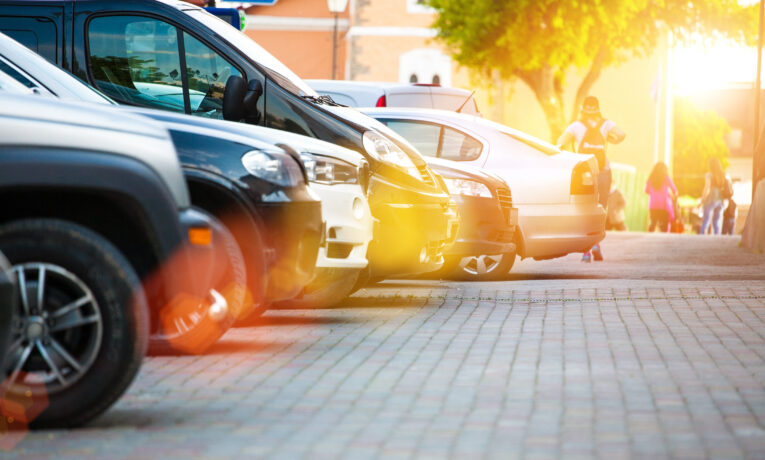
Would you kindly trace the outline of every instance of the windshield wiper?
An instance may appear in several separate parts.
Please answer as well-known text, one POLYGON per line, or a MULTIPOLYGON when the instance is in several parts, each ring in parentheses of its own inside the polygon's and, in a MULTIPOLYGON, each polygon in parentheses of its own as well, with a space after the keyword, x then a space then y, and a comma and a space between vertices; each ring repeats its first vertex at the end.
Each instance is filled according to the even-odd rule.
POLYGON ((331 106, 347 107, 343 105, 336 102, 328 95, 315 96, 307 95, 301 95, 300 97, 304 99, 308 100, 317 104, 323 104, 331 106))

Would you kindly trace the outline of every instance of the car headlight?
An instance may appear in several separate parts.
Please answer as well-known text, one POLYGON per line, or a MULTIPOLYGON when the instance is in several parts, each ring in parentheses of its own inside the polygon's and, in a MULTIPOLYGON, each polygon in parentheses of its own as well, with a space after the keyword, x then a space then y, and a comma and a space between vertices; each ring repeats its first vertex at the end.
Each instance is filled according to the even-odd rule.
POLYGON ((307 153, 301 153, 300 157, 306 171, 309 181, 318 183, 329 184, 340 184, 345 183, 352 184, 358 182, 358 168, 350 163, 331 157, 307 153))
POLYGON ((291 156, 284 154, 271 152, 267 153, 255 150, 247 153, 242 156, 241 160, 244 167, 249 173, 257 177, 275 184, 283 186, 295 186, 299 184, 303 181, 303 176, 299 164, 291 156))
POLYGON ((491 198, 492 196, 491 192, 488 187, 484 184, 476 181, 463 179, 444 178, 444 181, 450 194, 477 197, 482 197, 491 198))
POLYGON ((421 181, 422 179, 417 168, 409 156, 394 143, 387 138, 374 131, 366 131, 363 136, 363 144, 364 148, 368 154, 379 161, 389 164, 405 172, 415 178, 421 181))

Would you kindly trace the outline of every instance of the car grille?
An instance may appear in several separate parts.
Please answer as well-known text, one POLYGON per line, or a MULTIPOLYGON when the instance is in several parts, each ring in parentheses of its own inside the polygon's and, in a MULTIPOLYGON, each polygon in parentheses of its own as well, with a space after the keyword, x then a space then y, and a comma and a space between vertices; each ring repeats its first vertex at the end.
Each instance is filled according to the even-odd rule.
POLYGON ((506 219, 509 218, 512 206, 512 197, 510 189, 497 189, 496 192, 501 208, 506 219))
POLYGON ((435 186, 435 183, 433 177, 430 173, 427 167, 428 166, 417 166, 417 168, 421 177, 423 181, 424 182, 432 186, 435 186))

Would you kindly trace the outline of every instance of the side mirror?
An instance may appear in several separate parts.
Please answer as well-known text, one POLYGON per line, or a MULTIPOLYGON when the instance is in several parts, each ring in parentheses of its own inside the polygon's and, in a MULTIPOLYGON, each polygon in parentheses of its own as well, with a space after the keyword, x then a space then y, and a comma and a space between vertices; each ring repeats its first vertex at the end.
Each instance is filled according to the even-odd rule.
POLYGON ((255 120, 259 120, 260 115, 257 109, 257 103, 263 92, 263 87, 261 82, 256 79, 251 79, 248 85, 243 78, 239 76, 230 76, 227 80, 224 92, 223 105, 223 116, 225 120, 232 121, 239 121, 244 119, 248 122, 255 120))
POLYGON ((246 109, 244 100, 247 95, 247 85, 242 77, 232 75, 227 79, 224 92, 222 113, 225 120, 232 121, 239 121, 246 116, 246 109))
POLYGON ((262 84, 260 80, 254 79, 249 80, 248 88, 249 90, 243 101, 248 114, 257 114, 257 103, 260 97, 263 93, 263 88, 262 84))

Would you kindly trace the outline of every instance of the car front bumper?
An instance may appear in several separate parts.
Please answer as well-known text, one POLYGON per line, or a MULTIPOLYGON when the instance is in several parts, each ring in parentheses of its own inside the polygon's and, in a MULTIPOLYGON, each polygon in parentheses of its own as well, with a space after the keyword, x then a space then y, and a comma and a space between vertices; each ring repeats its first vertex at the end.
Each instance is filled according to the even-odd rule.
POLYGON ((564 204, 516 204, 519 210, 519 225, 522 236, 522 247, 518 249, 522 258, 547 259, 564 256, 570 253, 585 252, 598 243, 605 237, 605 222, 606 214, 602 206, 595 202, 590 201, 581 203, 575 202, 564 204))
POLYGON ((330 185, 315 183, 311 183, 310 187, 318 194, 322 201, 321 209, 325 224, 325 234, 324 243, 319 247, 316 263, 316 268, 335 268, 362 269, 368 266, 367 253, 369 244, 372 239, 373 225, 373 219, 367 199, 364 195, 360 186, 356 184, 340 184, 330 185))
POLYGON ((321 202, 317 200, 306 200, 277 203, 261 203, 256 207, 265 225, 262 229, 267 248, 267 285, 265 300, 268 303, 295 298, 313 277, 320 245, 322 240, 323 228, 321 202))
POLYGON ((375 219, 374 238, 369 247, 370 277, 375 278, 419 274, 439 270, 443 265, 443 254, 446 247, 453 242, 457 234, 453 231, 457 216, 449 204, 449 197, 445 194, 431 194, 407 189, 387 181, 379 175, 373 175, 370 184, 370 208, 375 219))
POLYGON ((517 208, 502 209, 495 198, 454 195, 452 197, 458 206, 460 221, 456 242, 446 250, 445 255, 460 257, 479 255, 491 255, 511 253, 515 250, 514 238, 518 219, 518 212, 517 208))

